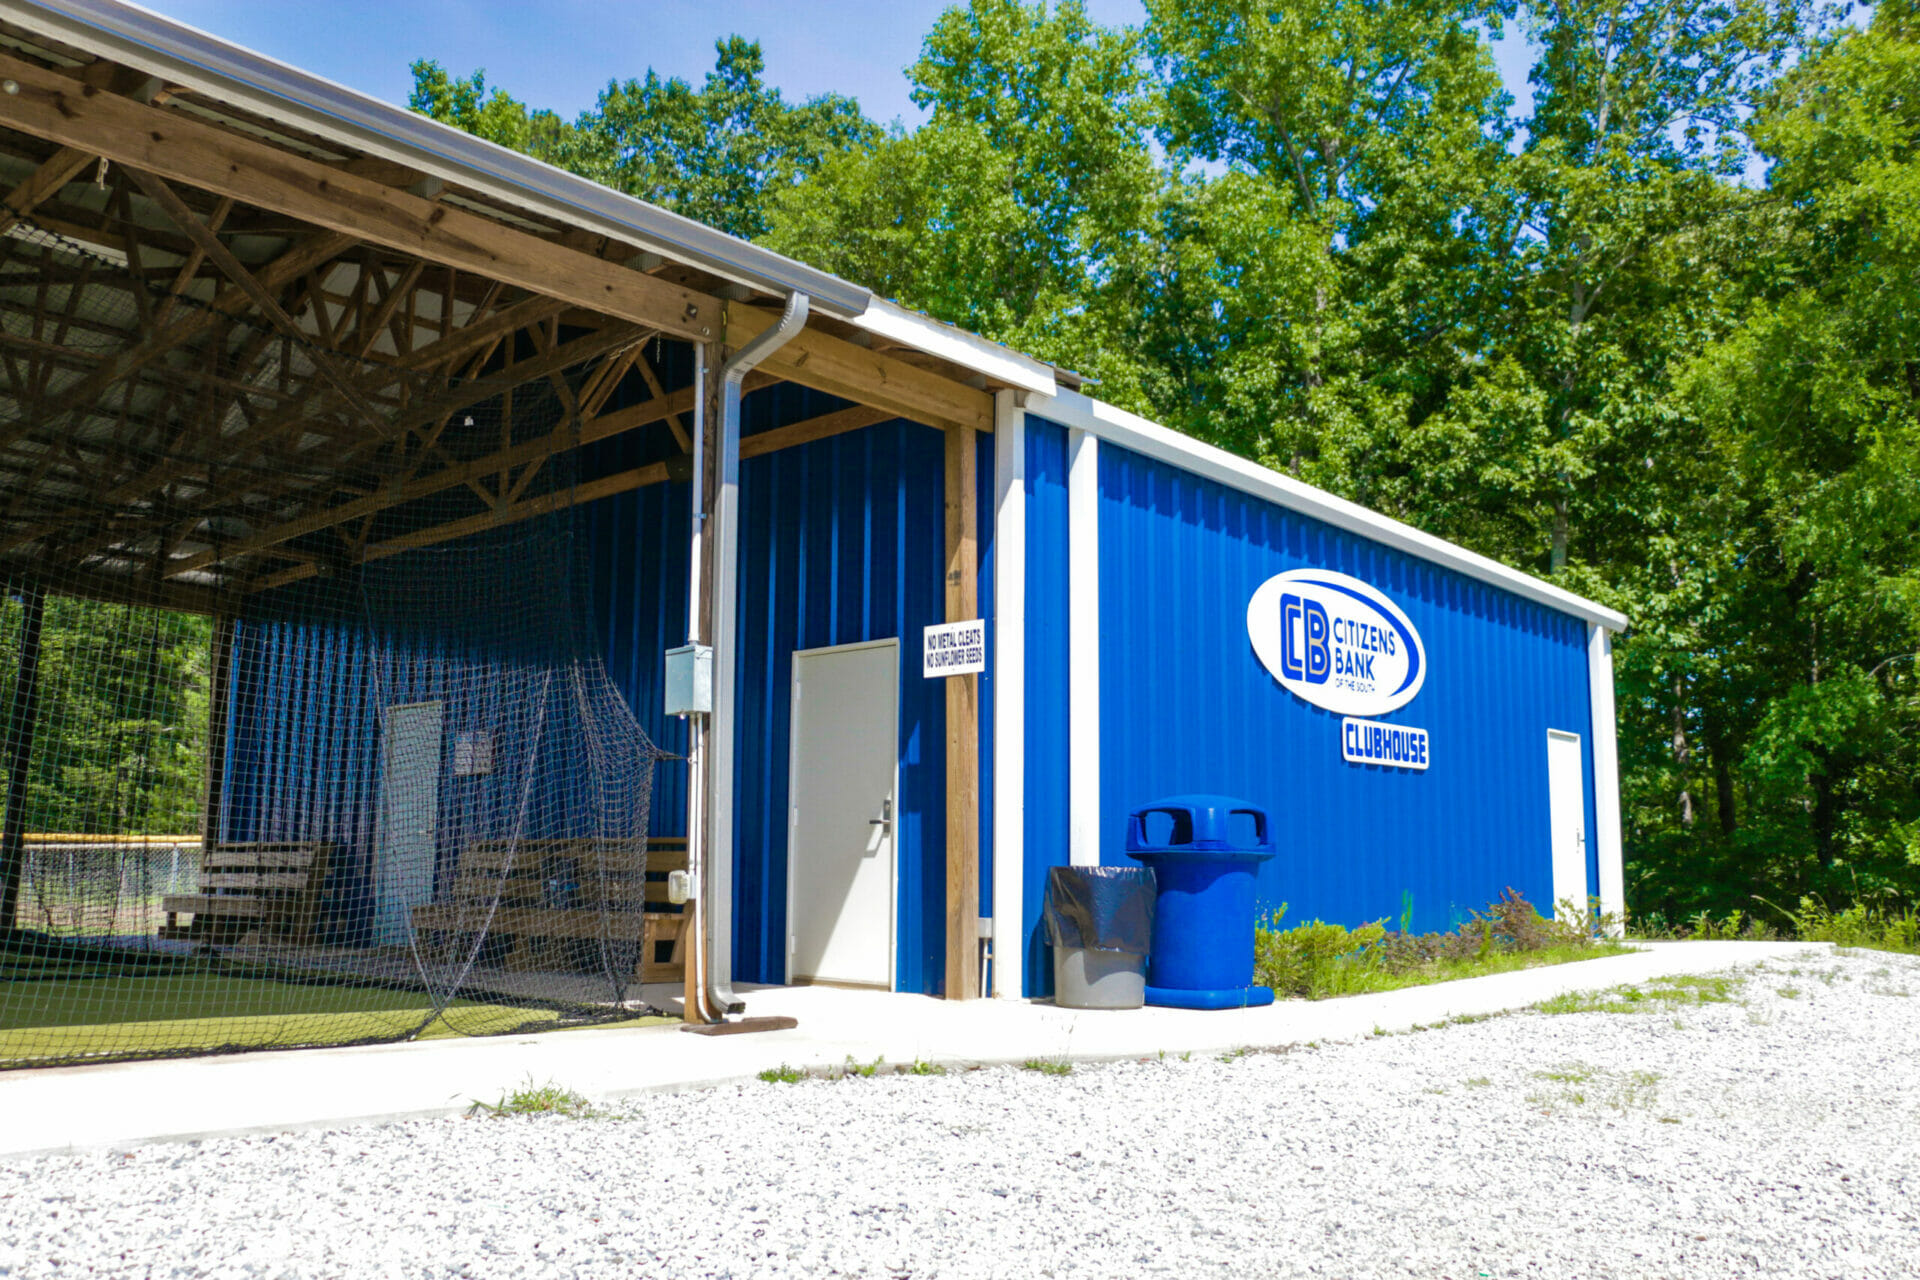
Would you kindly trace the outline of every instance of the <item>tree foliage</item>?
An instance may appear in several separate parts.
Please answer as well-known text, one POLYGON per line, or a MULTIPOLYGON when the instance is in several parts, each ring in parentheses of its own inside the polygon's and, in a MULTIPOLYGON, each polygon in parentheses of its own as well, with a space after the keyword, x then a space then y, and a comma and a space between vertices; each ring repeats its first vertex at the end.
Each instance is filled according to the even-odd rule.
POLYGON ((1150 0, 1140 29, 1102 27, 1075 1, 969 0, 938 18, 908 74, 925 122, 881 131, 839 97, 789 107, 762 84, 757 47, 733 38, 702 89, 654 76, 609 87, 597 109, 568 124, 430 63, 416 64, 416 108, 847 275, 926 312, 1101 377, 1104 397, 1624 609, 1635 625, 1615 650, 1632 905, 1672 917, 1821 896, 1879 902, 1920 899, 1920 580, 1912 550, 1920 524, 1920 15, 1915 0, 1888 0, 1855 21, 1802 0, 1150 0), (1517 32, 1532 50, 1531 109, 1522 113, 1496 73, 1490 40, 1517 32))

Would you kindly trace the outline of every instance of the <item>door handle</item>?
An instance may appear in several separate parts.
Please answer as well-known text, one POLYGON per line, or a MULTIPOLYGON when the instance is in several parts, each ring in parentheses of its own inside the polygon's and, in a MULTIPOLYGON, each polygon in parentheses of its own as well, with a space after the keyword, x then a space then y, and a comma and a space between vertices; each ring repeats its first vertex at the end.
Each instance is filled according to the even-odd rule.
POLYGON ((889 798, 883 801, 882 816, 868 819, 868 825, 888 828, 890 832, 892 822, 891 799, 889 798))

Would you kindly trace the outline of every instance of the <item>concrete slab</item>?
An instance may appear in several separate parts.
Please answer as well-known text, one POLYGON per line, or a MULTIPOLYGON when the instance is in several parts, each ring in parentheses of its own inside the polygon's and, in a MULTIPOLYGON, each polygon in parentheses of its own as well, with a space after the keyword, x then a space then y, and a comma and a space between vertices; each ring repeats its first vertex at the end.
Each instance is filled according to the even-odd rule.
POLYGON ((1339 1000, 1279 1002, 1269 1008, 1210 1012, 1177 1010, 1069 1011, 1040 1002, 986 1001, 951 1003, 926 997, 828 988, 743 988, 751 1015, 788 1014, 800 1022, 796 1029, 720 1038, 682 1034, 675 1026, 576 1030, 538 1035, 0 1072, 0 1158, 458 1114, 477 1100, 493 1101, 527 1083, 555 1082, 594 1097, 677 1091, 753 1080, 771 1066, 818 1068, 882 1058, 895 1065, 927 1060, 951 1067, 1018 1063, 1037 1058, 1084 1062, 1337 1040, 1523 1008, 1560 994, 1827 953, 1827 944, 1690 942, 1645 944, 1634 954, 1339 1000))

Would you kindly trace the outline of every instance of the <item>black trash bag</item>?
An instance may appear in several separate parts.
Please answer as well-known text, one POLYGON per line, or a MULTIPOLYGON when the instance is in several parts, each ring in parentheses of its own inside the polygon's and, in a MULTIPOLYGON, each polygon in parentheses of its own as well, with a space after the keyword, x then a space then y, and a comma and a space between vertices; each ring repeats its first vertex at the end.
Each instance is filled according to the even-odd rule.
POLYGON ((1051 867, 1045 913, 1049 939, 1054 947, 1111 951, 1143 956, 1149 952, 1157 888, 1153 870, 1142 867, 1051 867))

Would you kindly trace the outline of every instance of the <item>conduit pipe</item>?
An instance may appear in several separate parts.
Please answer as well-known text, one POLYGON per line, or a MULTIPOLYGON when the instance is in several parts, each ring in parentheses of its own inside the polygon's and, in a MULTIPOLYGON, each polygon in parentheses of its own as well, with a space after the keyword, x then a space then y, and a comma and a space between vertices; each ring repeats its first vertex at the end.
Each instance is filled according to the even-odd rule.
POLYGON ((689 754, 696 776, 693 820, 700 823, 700 838, 692 867, 702 920, 699 942, 688 962, 699 966, 698 980, 687 984, 702 1007, 695 1010, 699 1021, 716 1021, 745 1007, 731 988, 733 795, 738 494, 741 403, 745 376, 804 329, 812 306, 808 294, 789 293, 780 321, 751 340, 722 366, 716 490, 711 513, 702 509, 699 479, 705 475, 704 422, 695 443, 695 548, 708 541, 709 556, 696 554, 696 585, 702 559, 711 567, 710 603, 713 621, 708 633, 714 652, 714 708, 710 725, 692 724, 689 754))

